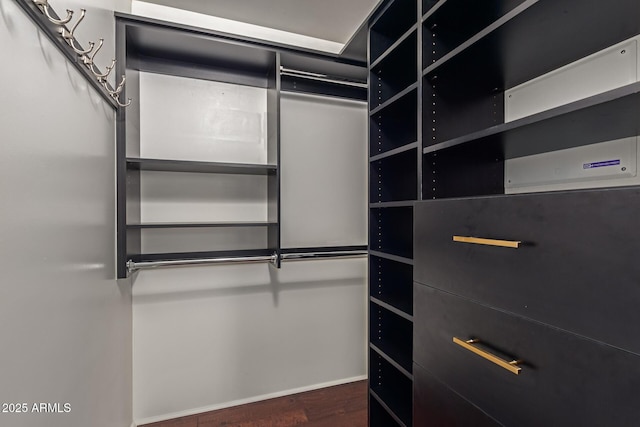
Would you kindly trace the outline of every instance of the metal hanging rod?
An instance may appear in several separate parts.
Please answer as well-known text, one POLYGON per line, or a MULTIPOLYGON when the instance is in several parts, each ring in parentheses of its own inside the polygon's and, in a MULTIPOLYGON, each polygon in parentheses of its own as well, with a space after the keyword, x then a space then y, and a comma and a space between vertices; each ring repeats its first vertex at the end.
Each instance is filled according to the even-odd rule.
POLYGON ((278 255, 274 254, 269 256, 257 256, 235 257, 223 257, 217 258, 195 259, 175 260, 165 261, 153 261, 135 262, 130 259, 127 263, 127 268, 130 274, 131 273, 138 270, 162 267, 192 266, 201 265, 224 264, 241 264, 260 263, 264 262, 275 263, 278 255))
POLYGON ((367 83, 353 81, 334 78, 324 74, 303 71, 285 68, 286 67, 280 66, 280 71, 282 75, 286 75, 296 77, 312 80, 320 81, 337 84, 361 88, 366 88, 368 87, 367 83))
MULTIPOLYGON (((267 256, 226 257, 197 259, 193 259, 162 261, 149 261, 135 262, 132 260, 127 261, 127 268, 129 273, 139 270, 166 267, 190 266, 205 265, 228 264, 246 264, 267 262, 272 264, 276 264, 278 257, 275 253, 273 255, 267 256)), ((353 250, 349 251, 304 252, 300 253, 295 253, 281 254, 280 259, 284 261, 290 261, 316 259, 341 258, 353 258, 366 256, 369 252, 362 250, 353 250)))
POLYGON ((322 258, 351 258, 362 257, 368 255, 368 252, 364 250, 353 250, 349 251, 336 251, 318 252, 296 253, 292 253, 282 254, 281 257, 282 261, 297 260, 317 259, 322 258))

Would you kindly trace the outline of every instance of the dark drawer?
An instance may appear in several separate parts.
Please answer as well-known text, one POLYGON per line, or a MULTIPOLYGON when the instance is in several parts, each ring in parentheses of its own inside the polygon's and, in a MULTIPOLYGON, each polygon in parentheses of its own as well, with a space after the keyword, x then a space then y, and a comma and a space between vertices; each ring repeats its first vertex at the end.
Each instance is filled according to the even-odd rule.
POLYGON ((441 289, 617 346, 640 354, 640 313, 640 233, 637 223, 640 217, 640 190, 635 187, 627 189, 601 190, 427 201, 417 203, 415 209, 414 280, 441 289), (523 241, 518 249, 454 242, 453 236, 523 241))
POLYGON ((502 425, 471 404, 434 378, 418 365, 414 365, 414 426, 419 427, 498 427, 502 425))
POLYGON ((637 426, 640 415, 640 358, 633 354, 534 322, 416 283, 414 287, 414 361, 463 397, 506 426, 522 427, 559 426, 637 426), (463 340, 479 339, 482 344, 473 344, 479 351, 492 353, 507 362, 516 359, 522 360, 520 374, 516 375, 508 370, 453 342, 454 336, 463 340))

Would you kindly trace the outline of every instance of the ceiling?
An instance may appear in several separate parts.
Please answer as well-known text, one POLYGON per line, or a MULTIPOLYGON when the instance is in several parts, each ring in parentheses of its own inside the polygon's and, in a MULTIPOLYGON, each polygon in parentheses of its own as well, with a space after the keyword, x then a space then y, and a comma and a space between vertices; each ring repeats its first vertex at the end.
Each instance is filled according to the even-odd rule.
POLYGON ((360 26, 369 15, 380 0, 142 0, 146 2, 182 9, 222 18, 238 21, 340 43, 348 42, 360 26))

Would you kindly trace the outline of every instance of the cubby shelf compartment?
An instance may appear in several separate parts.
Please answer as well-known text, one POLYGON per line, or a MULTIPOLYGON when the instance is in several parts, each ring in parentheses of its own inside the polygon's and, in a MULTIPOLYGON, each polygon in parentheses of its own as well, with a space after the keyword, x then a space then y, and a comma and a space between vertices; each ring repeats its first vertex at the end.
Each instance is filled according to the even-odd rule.
POLYGON ((447 78, 456 83, 481 85, 487 90, 510 88, 636 35, 640 32, 640 1, 631 5, 622 1, 613 1, 602 7, 602 0, 526 0, 425 69, 424 74, 441 79, 447 78))
POLYGON ((418 145, 417 141, 409 144, 403 145, 399 147, 374 156, 370 158, 370 162, 375 162, 379 160, 387 158, 410 150, 417 149, 418 145))
POLYGON ((369 427, 406 427, 391 411, 388 407, 376 394, 371 392, 369 402, 369 427))
POLYGON ((417 154, 416 150, 410 150, 398 154, 394 156, 386 158, 370 163, 370 203, 417 200, 417 154))
POLYGON ((373 62, 378 58, 400 39, 403 34, 417 22, 417 8, 414 0, 394 0, 382 13, 373 24, 370 29, 370 61, 373 62))
POLYGON ((370 344, 374 345, 395 361, 408 372, 411 372, 412 366, 412 343, 413 325, 412 321, 393 312, 377 304, 370 302, 370 344))
POLYGON ((473 36, 522 3, 525 0, 506 0, 487 2, 463 0, 445 0, 438 3, 437 7, 433 7, 423 16, 423 50, 425 54, 423 58, 423 69, 435 62, 473 36))
POLYGON ((417 30, 415 30, 392 51, 380 61, 370 68, 369 95, 370 109, 373 110, 381 105, 413 84, 417 82, 417 30))
POLYGON ((208 162, 176 160, 134 158, 127 158, 127 169, 132 170, 178 172, 214 173, 223 174, 269 175, 275 174, 278 166, 272 165, 208 162))
POLYGON ((247 221, 247 222, 187 222, 165 223, 143 223, 127 224, 127 228, 136 229, 159 229, 182 228, 213 228, 236 227, 262 227, 275 226, 278 224, 274 222, 251 222, 247 221))
POLYGON ((411 265, 401 263, 388 259, 372 255, 369 261, 369 270, 370 286, 369 291, 371 299, 377 299, 376 304, 381 305, 377 301, 388 304, 393 307, 409 316, 413 314, 413 269, 411 265))
POLYGON ((417 142, 418 133, 417 132, 418 125, 417 114, 408 114, 408 112, 417 110, 417 85, 413 85, 407 90, 402 92, 400 97, 392 99, 393 102, 383 105, 381 109, 377 109, 372 112, 370 118, 370 155, 373 156, 404 147, 408 144, 417 142))
POLYGON ((412 380, 407 377, 373 349, 370 349, 369 373, 369 382, 372 396, 381 404, 387 407, 389 412, 403 426, 412 426, 412 380))
POLYGON ((371 208, 369 219, 369 249, 376 251, 396 255, 405 258, 413 258, 413 207, 399 207, 397 208, 371 208))
POLYGON ((486 152, 494 152, 503 159, 513 158, 633 136, 640 134, 640 122, 638 118, 638 110, 640 106, 640 82, 632 84, 513 121, 495 126, 455 138, 424 148, 423 153, 434 153, 460 146, 479 145, 486 152))

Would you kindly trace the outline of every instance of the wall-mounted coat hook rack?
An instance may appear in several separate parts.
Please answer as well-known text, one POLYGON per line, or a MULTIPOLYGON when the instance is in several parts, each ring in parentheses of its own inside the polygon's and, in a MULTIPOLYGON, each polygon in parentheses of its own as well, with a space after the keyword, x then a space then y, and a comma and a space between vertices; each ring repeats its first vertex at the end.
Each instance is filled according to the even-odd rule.
POLYGON ((129 97, 125 103, 121 102, 120 98, 123 94, 125 82, 124 76, 120 83, 114 86, 110 85, 107 80, 116 63, 115 58, 103 73, 95 64, 96 55, 103 46, 105 40, 101 38, 97 44, 91 41, 87 42, 89 48, 84 48, 75 36, 75 32, 87 13, 86 9, 80 9, 80 15, 74 24, 69 29, 66 25, 70 23, 74 15, 74 10, 67 9, 65 18, 59 17, 47 0, 16 0, 16 2, 48 37, 72 63, 99 93, 114 108, 130 106, 131 102, 129 97))

